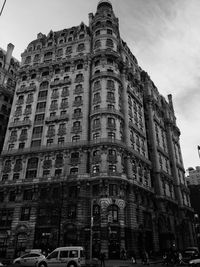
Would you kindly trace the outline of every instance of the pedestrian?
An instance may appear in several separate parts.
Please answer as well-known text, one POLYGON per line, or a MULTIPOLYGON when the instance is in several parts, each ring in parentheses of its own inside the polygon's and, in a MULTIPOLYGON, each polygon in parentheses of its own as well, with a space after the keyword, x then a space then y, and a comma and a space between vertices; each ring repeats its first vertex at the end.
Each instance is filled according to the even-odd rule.
POLYGON ((137 264, 136 257, 134 251, 131 253, 131 261, 133 264, 137 264))
POLYGON ((146 250, 144 250, 142 256, 142 264, 145 265, 149 265, 149 256, 146 250))
POLYGON ((122 248, 121 253, 121 259, 124 260, 125 260, 126 254, 126 252, 124 248, 122 248))
POLYGON ((105 255, 101 250, 100 255, 100 257, 101 267, 105 267, 105 255))

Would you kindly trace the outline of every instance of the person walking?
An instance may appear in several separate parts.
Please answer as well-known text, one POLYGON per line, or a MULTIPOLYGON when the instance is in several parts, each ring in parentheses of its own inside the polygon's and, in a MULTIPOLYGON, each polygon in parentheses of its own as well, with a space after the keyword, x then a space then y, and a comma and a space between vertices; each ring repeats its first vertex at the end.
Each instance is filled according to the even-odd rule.
POLYGON ((104 267, 105 267, 105 255, 101 250, 100 255, 100 261, 101 265, 99 266, 104 267))

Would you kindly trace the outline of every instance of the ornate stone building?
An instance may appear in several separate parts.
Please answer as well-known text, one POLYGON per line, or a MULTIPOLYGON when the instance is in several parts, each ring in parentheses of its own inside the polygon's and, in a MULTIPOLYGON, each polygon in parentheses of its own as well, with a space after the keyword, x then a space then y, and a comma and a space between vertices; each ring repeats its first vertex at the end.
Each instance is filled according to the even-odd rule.
POLYGON ((92 245, 93 257, 97 256, 101 248, 109 258, 118 258, 123 247, 138 254, 142 248, 157 251, 168 248, 175 244, 179 249, 193 244, 192 210, 190 206, 189 192, 185 182, 184 170, 179 142, 180 131, 177 126, 171 96, 168 96, 168 101, 162 97, 148 75, 139 66, 136 59, 126 44, 120 37, 118 20, 109 1, 99 1, 95 15, 89 13, 89 27, 82 23, 78 26, 45 35, 40 33, 35 40, 30 43, 22 56, 22 61, 8 128, 2 154, 2 172, 0 186, 0 240, 1 248, 10 257, 28 248, 53 248, 66 245, 84 245, 89 256, 90 238, 90 230, 92 225, 92 245))
POLYGON ((7 47, 7 51, 4 50, 0 48, 0 133, 1 131, 0 140, 0 152, 2 149, 4 140, 11 107, 14 94, 14 90, 16 85, 16 73, 19 68, 19 63, 13 56, 12 58, 12 53, 14 48, 13 44, 9 43, 7 47))

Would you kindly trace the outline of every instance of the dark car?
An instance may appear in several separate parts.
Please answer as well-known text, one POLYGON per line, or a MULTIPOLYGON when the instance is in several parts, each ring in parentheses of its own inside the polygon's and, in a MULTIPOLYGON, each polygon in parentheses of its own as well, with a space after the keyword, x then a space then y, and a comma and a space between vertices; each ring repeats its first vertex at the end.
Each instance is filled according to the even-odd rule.
POLYGON ((182 257, 183 255, 183 261, 187 263, 190 263, 188 262, 194 259, 196 259, 200 257, 199 250, 197 247, 190 247, 186 248, 183 252, 182 257))

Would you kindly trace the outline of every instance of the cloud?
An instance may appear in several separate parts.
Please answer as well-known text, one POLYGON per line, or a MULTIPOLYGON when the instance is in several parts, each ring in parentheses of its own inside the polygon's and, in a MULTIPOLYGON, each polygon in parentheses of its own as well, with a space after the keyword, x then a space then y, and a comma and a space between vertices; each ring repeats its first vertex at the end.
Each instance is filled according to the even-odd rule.
POLYGON ((165 96, 170 93, 173 94, 175 114, 177 118, 177 123, 182 132, 181 141, 184 160, 186 166, 195 164, 199 164, 198 155, 194 156, 198 142, 200 143, 198 129, 198 122, 200 122, 199 102, 200 98, 200 36, 199 32, 200 26, 200 15, 199 17, 200 4, 200 0, 171 0, 167 1, 161 0, 148 1, 142 0, 137 0, 132 2, 131 8, 127 3, 121 13, 121 21, 123 33, 123 38, 126 39, 128 44, 138 60, 141 67, 149 73, 156 86, 158 87, 159 92, 165 96), (126 11, 130 14, 125 16, 126 11))

